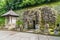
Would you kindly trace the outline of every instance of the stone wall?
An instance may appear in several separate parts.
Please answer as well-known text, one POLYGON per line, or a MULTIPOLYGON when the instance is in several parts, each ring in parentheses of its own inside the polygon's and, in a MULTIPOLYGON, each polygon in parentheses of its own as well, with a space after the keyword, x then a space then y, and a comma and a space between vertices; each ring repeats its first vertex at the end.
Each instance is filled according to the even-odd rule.
POLYGON ((40 21, 41 17, 40 19, 41 14, 40 16, 40 11, 38 10, 33 11, 35 10, 26 10, 28 11, 24 12, 24 24, 28 26, 28 28, 33 28, 33 25, 39 24, 40 26, 40 21), (34 24, 34 22, 35 22, 35 23, 34 24))
POLYGON ((43 24, 44 25, 48 23, 49 24, 50 23, 54 25, 56 20, 56 17, 55 12, 52 8, 45 6, 47 7, 43 7, 38 9, 28 10, 24 12, 24 19, 23 17, 24 21, 24 27, 27 28, 33 28, 33 26, 34 24, 36 29, 37 27, 36 26, 38 23, 39 27, 38 28, 43 24), (34 23, 35 21, 35 25, 34 23), (33 21, 34 21, 34 22, 33 23, 33 21))
POLYGON ((43 21, 44 19, 44 22, 49 23, 49 22, 54 24, 56 20, 56 18, 55 11, 51 8, 47 7, 43 7, 41 10, 42 18, 43 21))

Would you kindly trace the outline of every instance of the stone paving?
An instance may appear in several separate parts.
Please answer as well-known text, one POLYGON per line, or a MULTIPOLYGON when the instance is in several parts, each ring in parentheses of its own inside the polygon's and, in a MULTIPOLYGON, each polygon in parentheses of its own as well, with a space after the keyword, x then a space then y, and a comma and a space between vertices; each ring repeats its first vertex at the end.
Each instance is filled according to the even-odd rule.
POLYGON ((49 36, 37 34, 26 33, 20 32, 6 31, 0 31, 0 40, 60 40, 60 37, 49 36))

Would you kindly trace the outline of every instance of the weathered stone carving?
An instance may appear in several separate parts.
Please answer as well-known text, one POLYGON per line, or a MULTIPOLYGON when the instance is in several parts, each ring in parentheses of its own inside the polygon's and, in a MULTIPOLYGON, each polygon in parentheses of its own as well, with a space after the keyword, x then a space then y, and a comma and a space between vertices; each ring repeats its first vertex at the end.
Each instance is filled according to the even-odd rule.
POLYGON ((56 16, 53 9, 52 9, 48 7, 44 7, 41 9, 42 15, 42 20, 43 18, 44 22, 49 22, 47 23, 51 22, 49 23, 55 23, 55 18, 56 20, 55 16, 56 16))
POLYGON ((31 28, 32 27, 33 28, 35 29, 35 26, 36 24, 39 24, 40 21, 40 17, 39 16, 40 16, 40 13, 39 10, 35 10, 35 11, 34 10, 31 10, 29 12, 26 11, 24 14, 24 23, 27 22, 28 27, 30 27, 31 28), (25 13, 27 13, 25 14, 25 13), (31 26, 31 27, 30 26, 31 26))
MULTIPOLYGON (((49 7, 43 7, 41 8, 32 10, 28 10, 24 12, 24 24, 25 22, 28 26, 27 25, 28 28, 31 27, 31 29, 39 29, 42 25, 40 24, 43 23, 43 25, 51 23, 52 24, 53 23, 54 24, 56 20, 56 18, 55 11, 49 7), (37 24, 40 25, 38 28, 37 24), (43 21, 44 22, 42 22, 42 21, 43 21)), ((25 27, 25 26, 24 25, 24 27, 25 27)))

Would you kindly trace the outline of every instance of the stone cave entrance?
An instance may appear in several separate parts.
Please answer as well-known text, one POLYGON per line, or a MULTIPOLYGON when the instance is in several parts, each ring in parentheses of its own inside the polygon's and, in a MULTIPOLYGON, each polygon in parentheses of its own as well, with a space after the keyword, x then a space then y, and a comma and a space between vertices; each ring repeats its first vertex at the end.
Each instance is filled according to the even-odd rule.
POLYGON ((30 26, 28 21, 28 29, 35 29, 36 21, 34 20, 33 19, 31 24, 30 26))
POLYGON ((33 20, 33 29, 35 29, 36 22, 37 21, 33 20))
POLYGON ((24 18, 24 28, 26 29, 33 30, 37 29, 39 25, 38 25, 40 21, 38 20, 40 20, 40 16, 39 11, 34 11, 36 12, 32 11, 28 11, 30 10, 26 11, 25 10, 24 16, 23 20, 24 18))

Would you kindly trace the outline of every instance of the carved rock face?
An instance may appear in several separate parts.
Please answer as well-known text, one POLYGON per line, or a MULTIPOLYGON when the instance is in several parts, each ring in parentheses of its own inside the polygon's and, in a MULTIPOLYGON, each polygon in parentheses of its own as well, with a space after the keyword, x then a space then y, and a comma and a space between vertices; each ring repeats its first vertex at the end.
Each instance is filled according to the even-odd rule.
POLYGON ((28 27, 32 27, 36 25, 37 24, 39 24, 40 20, 39 22, 40 17, 40 13, 39 10, 30 10, 25 12, 24 13, 24 23, 27 23, 28 25, 28 27), (25 13, 26 13, 26 14, 25 15, 25 13))
POLYGON ((56 19, 55 21, 56 18, 54 17, 56 16, 54 12, 54 10, 52 10, 52 9, 48 7, 45 7, 41 9, 42 14, 42 18, 44 21, 45 22, 55 23, 56 19))
POLYGON ((41 8, 32 10, 28 10, 24 12, 24 23, 27 23, 28 27, 30 25, 34 26, 33 25, 39 24, 40 26, 41 21, 48 23, 46 22, 50 23, 49 22, 51 23, 55 23, 56 20, 54 19, 56 19, 55 15, 56 17, 55 12, 55 11, 48 7, 45 7, 41 8), (35 21, 35 24, 32 22, 35 21))

